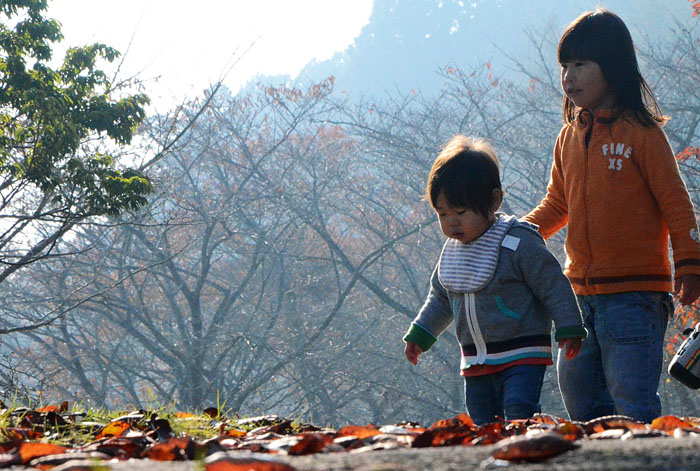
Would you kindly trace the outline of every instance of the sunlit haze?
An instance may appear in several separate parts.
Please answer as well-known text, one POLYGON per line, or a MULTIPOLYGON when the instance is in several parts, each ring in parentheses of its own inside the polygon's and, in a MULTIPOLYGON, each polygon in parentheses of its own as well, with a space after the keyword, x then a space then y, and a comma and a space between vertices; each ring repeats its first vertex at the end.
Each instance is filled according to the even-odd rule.
POLYGON ((347 48, 369 20, 373 0, 199 0, 195 2, 182 0, 53 0, 49 5, 48 16, 60 21, 65 41, 55 50, 62 59, 64 47, 100 42, 116 48, 124 55, 121 78, 137 74, 147 81, 147 92, 159 110, 198 94, 215 82, 233 65, 224 83, 235 92, 250 79, 258 75, 289 74, 293 79, 310 60, 322 61, 347 48))

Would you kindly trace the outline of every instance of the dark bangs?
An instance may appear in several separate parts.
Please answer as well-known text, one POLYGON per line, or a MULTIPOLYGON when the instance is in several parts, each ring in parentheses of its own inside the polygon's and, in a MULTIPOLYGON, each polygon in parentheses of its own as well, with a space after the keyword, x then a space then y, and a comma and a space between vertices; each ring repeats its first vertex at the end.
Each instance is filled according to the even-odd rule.
POLYGON ((434 208, 439 194, 443 192, 450 207, 468 209, 487 217, 492 208, 493 200, 493 190, 501 188, 498 166, 491 157, 481 152, 475 151, 465 151, 445 161, 432 172, 431 179, 429 183, 429 197, 434 208))

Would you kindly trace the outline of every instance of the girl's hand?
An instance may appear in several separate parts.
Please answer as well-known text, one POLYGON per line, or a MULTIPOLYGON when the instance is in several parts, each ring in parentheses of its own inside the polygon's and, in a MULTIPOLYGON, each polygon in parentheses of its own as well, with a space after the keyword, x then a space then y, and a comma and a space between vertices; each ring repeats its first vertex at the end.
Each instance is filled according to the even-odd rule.
POLYGON ((405 355, 409 362, 411 362, 413 365, 417 365, 418 357, 423 352, 421 348, 416 344, 407 340, 405 348, 405 355))
POLYGON ((566 348, 565 354, 565 358, 569 360, 573 359, 577 356, 581 349, 582 343, 582 339, 578 338, 571 338, 567 339, 559 340, 558 344, 560 349, 566 348))
POLYGON ((675 280, 674 287, 675 294, 679 295, 680 302, 683 306, 692 304, 700 295, 700 275, 683 275, 675 280))

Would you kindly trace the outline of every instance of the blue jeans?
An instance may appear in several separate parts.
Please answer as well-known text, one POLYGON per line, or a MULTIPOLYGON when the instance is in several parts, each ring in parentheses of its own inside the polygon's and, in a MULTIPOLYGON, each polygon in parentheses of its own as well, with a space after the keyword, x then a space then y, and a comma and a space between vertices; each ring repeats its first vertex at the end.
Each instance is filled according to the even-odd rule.
POLYGON ((663 346, 665 332, 669 317, 673 311, 673 303, 670 294, 663 292, 640 291, 588 296, 577 296, 588 334, 577 357, 572 360, 565 359, 563 351, 559 351, 557 366, 559 384, 565 407, 572 420, 583 421, 606 415, 617 414, 624 415, 649 423, 661 414, 661 403, 657 391, 663 363, 663 346))
POLYGON ((474 421, 478 425, 495 422, 497 416, 508 420, 529 418, 541 410, 539 402, 545 369, 545 365, 516 365, 496 373, 470 377, 465 377, 465 403, 468 414, 474 421))

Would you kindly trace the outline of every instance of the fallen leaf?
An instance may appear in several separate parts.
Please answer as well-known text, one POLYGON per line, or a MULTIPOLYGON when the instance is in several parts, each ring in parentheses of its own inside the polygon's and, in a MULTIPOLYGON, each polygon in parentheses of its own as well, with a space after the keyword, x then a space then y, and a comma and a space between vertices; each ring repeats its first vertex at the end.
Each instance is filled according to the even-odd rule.
POLYGON ((535 423, 547 424, 556 426, 566 421, 562 418, 553 415, 542 413, 538 413, 530 418, 525 422, 529 425, 535 423))
POLYGON ((324 434, 314 433, 308 433, 303 436, 302 440, 291 447, 288 451, 288 455, 306 455, 320 452, 329 444, 333 442, 333 437, 324 434))
POLYGON ((472 442, 473 445, 488 445, 496 443, 511 434, 508 428, 508 424, 503 422, 496 422, 484 425, 478 428, 476 432, 477 436, 472 442))
POLYGON ((556 427, 556 432, 564 438, 569 441, 575 441, 580 439, 585 436, 585 432, 584 428, 579 425, 572 422, 566 422, 561 424, 556 427))
POLYGON ((459 414, 453 418, 440 420, 433 424, 430 428, 458 427, 460 426, 469 427, 473 427, 474 425, 473 419, 467 414, 461 413, 463 414, 459 414))
POLYGON ((105 460, 111 458, 107 455, 99 452, 77 452, 73 450, 69 450, 64 453, 46 455, 35 458, 29 461, 28 466, 43 469, 53 468, 56 466, 61 465, 70 461, 79 460, 92 460, 93 462, 100 460, 105 460))
POLYGON ((65 452, 68 448, 61 446, 49 443, 21 442, 18 447, 17 452, 19 454, 21 463, 25 464, 35 458, 50 455, 60 454, 65 452))
POLYGON ((113 457, 123 459, 139 457, 146 447, 148 443, 143 437, 139 438, 115 437, 109 437, 92 443, 82 448, 87 451, 92 450, 101 452, 113 457))
POLYGON ((450 427, 430 428, 416 437, 411 444, 412 448, 433 447, 470 444, 476 435, 475 431, 469 427, 461 426, 448 426, 450 427))
POLYGON ((239 456, 231 455, 225 452, 221 452, 208 456, 205 461, 205 471, 297 471, 294 467, 285 463, 265 458, 259 458, 251 456, 239 456))
POLYGON ((612 415, 610 416, 603 416, 584 423, 583 427, 587 435, 599 432, 602 432, 609 429, 622 429, 626 430, 637 429, 643 429, 647 428, 646 424, 638 421, 630 417, 621 415, 612 415))
POLYGON ((677 428, 694 428, 693 423, 687 421, 672 415, 665 415, 657 418, 652 421, 650 428, 654 430, 660 430, 668 432, 671 432, 677 428))
POLYGON ((141 457, 158 461, 175 461, 190 460, 194 459, 196 447, 195 442, 190 438, 173 438, 166 442, 161 443, 157 443, 147 449, 142 453, 141 457))
POLYGON ((380 434, 381 433, 376 426, 372 425, 364 426, 358 426, 350 425, 340 428, 336 433, 337 437, 350 436, 354 436, 361 440, 371 436, 380 434))
POLYGON ((100 439, 106 437, 112 436, 117 437, 124 435, 131 427, 130 423, 123 421, 115 421, 106 425, 97 435, 96 439, 100 439))
POLYGON ((518 462, 533 462, 542 461, 558 455, 578 447, 579 446, 565 439, 556 433, 551 432, 549 433, 543 433, 532 437, 520 436, 507 438, 498 442, 492 451, 492 456, 494 459, 518 462))
POLYGON ((222 436, 231 437, 242 437, 246 436, 248 432, 244 430, 240 430, 236 429, 228 428, 223 427, 220 433, 222 436))
POLYGON ((190 419, 198 417, 195 414, 182 412, 177 412, 175 415, 177 419, 183 420, 184 419, 190 419))
POLYGON ((13 440, 37 440, 42 437, 42 433, 32 428, 6 428, 2 430, 5 436, 12 441, 13 440))

